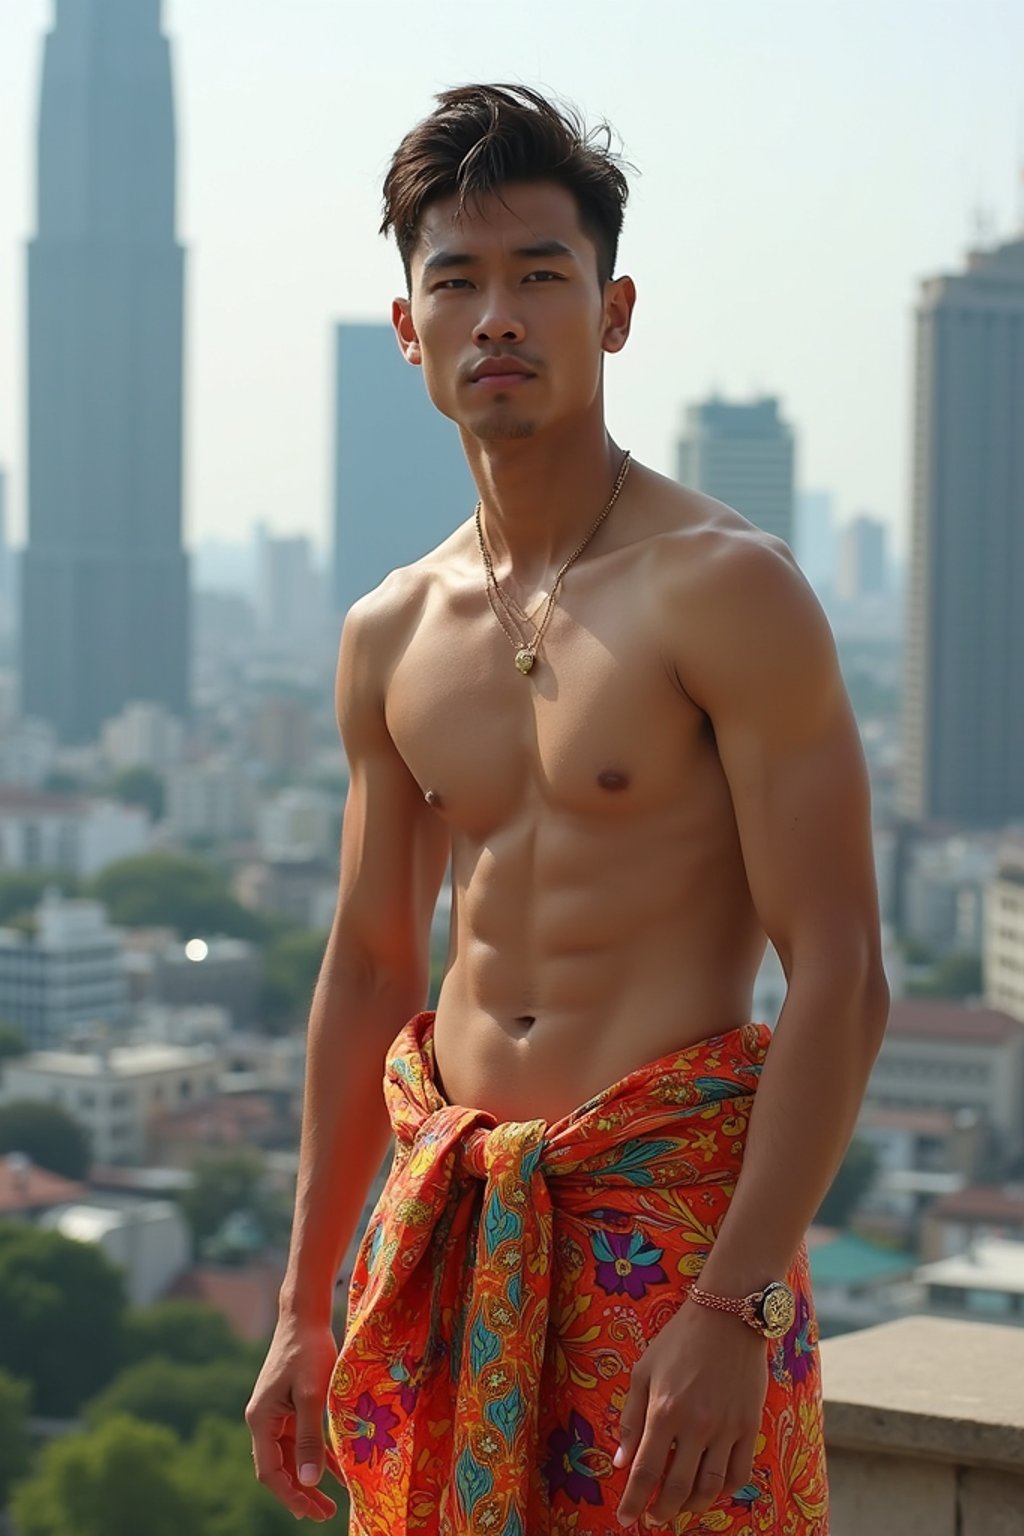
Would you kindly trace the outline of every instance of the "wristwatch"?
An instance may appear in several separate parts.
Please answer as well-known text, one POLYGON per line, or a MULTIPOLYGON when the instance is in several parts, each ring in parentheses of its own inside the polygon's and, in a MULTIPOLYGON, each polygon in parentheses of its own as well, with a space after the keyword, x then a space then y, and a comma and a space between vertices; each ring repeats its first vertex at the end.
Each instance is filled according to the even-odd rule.
POLYGON ((702 1305, 738 1315, 751 1327, 769 1339, 779 1338, 790 1330, 796 1318, 796 1299, 792 1290, 784 1281, 771 1281, 762 1289, 740 1298, 722 1297, 692 1286, 688 1293, 690 1299, 702 1305))

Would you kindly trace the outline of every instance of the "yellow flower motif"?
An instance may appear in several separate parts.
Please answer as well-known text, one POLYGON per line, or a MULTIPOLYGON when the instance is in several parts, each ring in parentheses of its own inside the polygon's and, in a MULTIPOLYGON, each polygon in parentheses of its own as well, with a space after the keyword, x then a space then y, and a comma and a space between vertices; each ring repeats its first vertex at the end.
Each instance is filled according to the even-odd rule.
POLYGON ((428 1171, 433 1165, 438 1155, 436 1146, 430 1145, 420 1145, 411 1152, 407 1162, 407 1170, 411 1176, 418 1176, 428 1171))

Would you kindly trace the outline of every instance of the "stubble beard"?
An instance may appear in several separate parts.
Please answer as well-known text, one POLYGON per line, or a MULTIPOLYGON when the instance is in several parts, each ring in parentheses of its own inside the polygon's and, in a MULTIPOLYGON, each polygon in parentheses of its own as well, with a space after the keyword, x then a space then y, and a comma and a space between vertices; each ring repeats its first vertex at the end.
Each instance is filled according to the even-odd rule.
POLYGON ((473 427, 474 435, 480 439, 489 441, 512 440, 519 440, 531 437, 536 432, 536 423, 530 419, 506 421, 488 421, 473 427))

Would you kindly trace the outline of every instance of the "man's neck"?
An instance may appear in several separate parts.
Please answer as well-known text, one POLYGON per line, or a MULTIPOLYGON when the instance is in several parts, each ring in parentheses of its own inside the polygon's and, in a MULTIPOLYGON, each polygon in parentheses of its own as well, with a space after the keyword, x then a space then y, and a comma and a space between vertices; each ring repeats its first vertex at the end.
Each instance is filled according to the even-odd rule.
POLYGON ((463 444, 481 501, 484 534, 498 577, 509 574, 526 587, 544 585, 590 532, 608 500, 624 454, 612 440, 602 422, 568 436, 545 433, 529 439, 482 440, 463 433, 463 444))

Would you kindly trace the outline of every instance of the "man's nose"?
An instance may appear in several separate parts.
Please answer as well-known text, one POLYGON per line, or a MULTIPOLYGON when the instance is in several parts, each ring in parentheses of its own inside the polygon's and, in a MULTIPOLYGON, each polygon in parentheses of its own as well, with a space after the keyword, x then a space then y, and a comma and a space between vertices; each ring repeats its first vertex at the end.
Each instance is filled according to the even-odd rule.
POLYGON ((510 306, 496 297, 488 306, 476 325, 474 335, 477 343, 501 341, 521 342, 525 334, 525 328, 522 322, 513 312, 510 306))

